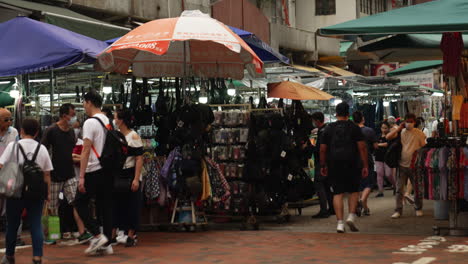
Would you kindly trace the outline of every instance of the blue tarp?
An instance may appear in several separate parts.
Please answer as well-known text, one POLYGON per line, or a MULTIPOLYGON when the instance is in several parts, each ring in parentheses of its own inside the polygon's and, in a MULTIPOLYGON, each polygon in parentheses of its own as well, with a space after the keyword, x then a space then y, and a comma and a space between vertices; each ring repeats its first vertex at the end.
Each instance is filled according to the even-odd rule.
MULTIPOLYGON (((258 38, 253 33, 229 26, 230 29, 244 40, 264 63, 277 63, 281 62, 289 64, 289 59, 283 55, 278 52, 274 51, 269 45, 258 38)), ((110 45, 120 38, 114 38, 105 42, 110 45)))
POLYGON ((24 17, 18 17, 0 24, 0 76, 11 76, 65 67, 80 62, 89 63, 93 63, 98 54, 104 50, 108 46, 105 42, 93 39, 59 27, 34 20, 24 17))

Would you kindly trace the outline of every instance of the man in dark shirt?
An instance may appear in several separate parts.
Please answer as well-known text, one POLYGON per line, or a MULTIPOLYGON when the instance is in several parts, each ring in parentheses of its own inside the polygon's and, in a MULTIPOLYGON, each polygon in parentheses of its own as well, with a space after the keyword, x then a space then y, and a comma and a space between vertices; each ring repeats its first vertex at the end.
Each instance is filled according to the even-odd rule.
POLYGON ((336 110, 337 121, 328 125, 324 131, 323 138, 320 147, 320 158, 321 172, 322 176, 328 176, 334 197, 334 208, 338 222, 337 227, 337 233, 345 233, 344 220, 343 222, 344 210, 343 199, 344 193, 350 193, 349 200, 349 215, 346 222, 351 231, 355 232, 359 231, 355 223, 357 206, 359 197, 359 189, 361 176, 365 179, 368 175, 368 157, 366 143, 359 127, 349 120, 349 105, 343 102, 337 105, 336 110))
POLYGON ((316 144, 314 148, 315 168, 315 179, 314 179, 316 191, 319 198, 320 206, 320 211, 312 218, 327 218, 331 215, 334 215, 333 202, 333 197, 331 192, 329 183, 327 177, 323 177, 320 172, 320 145, 322 141, 323 133, 326 126, 324 122, 324 114, 320 112, 314 112, 311 117, 315 127, 318 128, 317 135, 317 139, 316 144))
MULTIPOLYGON (((63 104, 59 111, 60 118, 58 122, 50 126, 43 135, 42 144, 46 146, 51 153, 54 169, 51 174, 51 190, 49 206, 52 215, 58 215, 59 199, 61 191, 70 205, 74 202, 78 186, 78 180, 75 174, 73 156, 73 151, 76 141, 75 133, 71 126, 76 122, 75 111, 75 107, 71 104, 63 104)), ((82 220, 74 208, 74 217, 80 233, 79 242, 84 243, 91 239, 91 235, 86 232, 82 220)))
POLYGON ((370 210, 367 203, 370 194, 375 184, 374 162, 373 155, 374 151, 377 147, 378 141, 376 134, 374 130, 370 128, 365 126, 365 119, 363 113, 359 111, 353 112, 353 120, 355 124, 359 126, 366 142, 368 155, 369 177, 363 178, 361 181, 360 190, 361 194, 357 210, 357 215, 361 217, 361 214, 369 216, 370 214, 370 210))

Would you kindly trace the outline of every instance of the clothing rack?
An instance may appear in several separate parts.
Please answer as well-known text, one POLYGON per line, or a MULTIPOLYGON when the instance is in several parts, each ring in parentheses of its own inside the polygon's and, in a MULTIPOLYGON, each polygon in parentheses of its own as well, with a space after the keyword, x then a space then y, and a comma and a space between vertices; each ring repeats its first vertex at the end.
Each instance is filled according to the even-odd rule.
MULTIPOLYGON (((444 227, 434 226, 433 229, 434 235, 440 235, 442 230, 447 230, 449 233, 449 235, 456 236, 464 236, 468 235, 468 211, 461 211, 461 205, 462 199, 455 199, 450 201, 449 216, 449 227, 444 227)), ((445 137, 441 138, 429 138, 428 143, 424 148, 441 148, 445 147, 458 148, 466 148, 467 144, 466 137, 445 137)), ((466 178, 466 173, 467 169, 465 167, 465 176, 466 178)))

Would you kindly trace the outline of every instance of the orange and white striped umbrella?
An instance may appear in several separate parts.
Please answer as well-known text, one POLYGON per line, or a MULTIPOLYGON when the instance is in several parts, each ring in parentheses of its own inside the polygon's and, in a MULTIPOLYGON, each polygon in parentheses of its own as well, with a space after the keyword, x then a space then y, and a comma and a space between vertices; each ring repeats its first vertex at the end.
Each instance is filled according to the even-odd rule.
POLYGON ((193 76, 209 78, 225 78, 242 79, 246 68, 252 76, 263 75, 263 63, 247 44, 224 24, 198 11, 185 11, 181 17, 155 20, 147 23, 129 32, 114 43, 98 56, 97 70, 126 74, 131 66, 133 71, 133 75, 139 77, 186 77, 193 76))

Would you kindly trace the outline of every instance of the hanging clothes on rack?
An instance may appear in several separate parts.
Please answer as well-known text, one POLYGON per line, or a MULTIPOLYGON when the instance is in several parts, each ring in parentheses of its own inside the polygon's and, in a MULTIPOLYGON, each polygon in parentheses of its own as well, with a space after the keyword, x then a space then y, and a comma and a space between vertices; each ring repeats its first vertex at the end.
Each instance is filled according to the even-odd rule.
POLYGON ((466 181, 465 176, 467 160, 467 148, 460 140, 450 141, 452 139, 431 139, 427 146, 417 151, 413 157, 412 168, 415 174, 414 192, 417 197, 421 197, 432 200, 451 200, 464 199, 466 195, 466 181))

